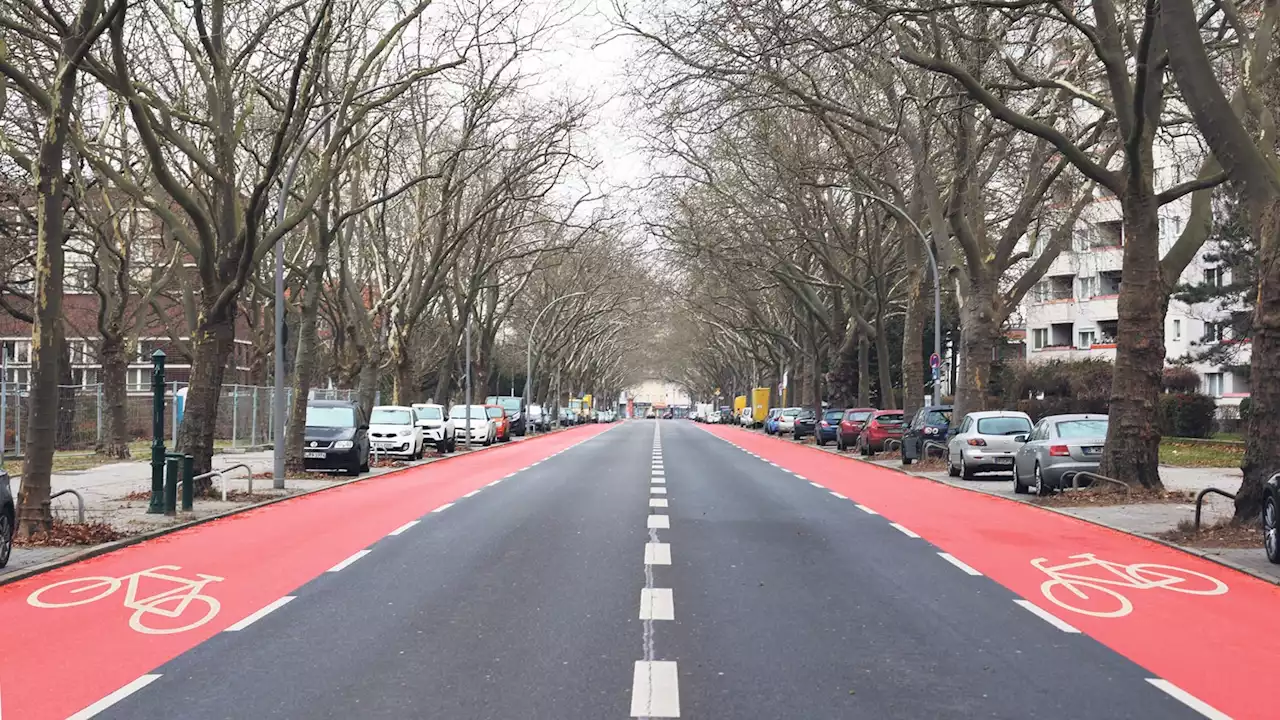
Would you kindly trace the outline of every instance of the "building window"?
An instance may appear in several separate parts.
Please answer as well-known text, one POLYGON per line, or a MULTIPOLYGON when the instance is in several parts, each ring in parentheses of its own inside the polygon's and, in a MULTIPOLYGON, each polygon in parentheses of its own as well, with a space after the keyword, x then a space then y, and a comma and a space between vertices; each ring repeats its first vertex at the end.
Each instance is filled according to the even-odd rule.
POLYGON ((1032 330, 1033 336, 1033 350, 1040 350, 1047 346, 1048 342, 1049 330, 1046 328, 1037 328, 1032 330))
POLYGON ((1223 269, 1220 267, 1213 267, 1204 269, 1204 283, 1208 286, 1220 289, 1223 285, 1223 269))
POLYGON ((1209 373, 1205 374, 1206 393, 1212 397, 1219 398, 1223 396, 1223 374, 1219 372, 1217 373, 1209 373))
POLYGON ((1182 339, 1182 325, 1180 319, 1174 319, 1172 322, 1172 326, 1171 339, 1177 341, 1182 339))
POLYGON ((1079 299, 1084 300, 1091 299, 1099 294, 1098 276, 1081 276, 1079 279, 1079 299))
POLYGON ((1092 345, 1096 343, 1096 332, 1093 330, 1086 330, 1078 332, 1078 347, 1081 349, 1089 349, 1092 345))
POLYGON ((10 362, 21 364, 30 364, 31 360, 31 340, 4 341, 5 354, 10 362))
POLYGON ((1214 343, 1219 342, 1223 339, 1224 323, 1216 322, 1210 322, 1206 321, 1204 325, 1204 332, 1202 336, 1202 342, 1207 343, 1214 343))

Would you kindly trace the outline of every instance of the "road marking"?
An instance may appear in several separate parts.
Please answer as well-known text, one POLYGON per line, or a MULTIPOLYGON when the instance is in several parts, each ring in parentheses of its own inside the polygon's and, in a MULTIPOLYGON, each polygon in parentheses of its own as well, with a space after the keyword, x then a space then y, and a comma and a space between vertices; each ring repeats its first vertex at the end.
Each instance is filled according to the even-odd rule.
POLYGON ((339 572, 370 553, 371 551, 367 549, 357 552, 325 571, 332 573, 339 572))
POLYGON ((856 507, 866 513, 872 515, 878 515, 879 513, 872 509, 866 506, 857 503, 856 507))
POLYGON ((1081 633, 1078 629, 1032 603, 1023 599, 1015 599, 1014 602, 1060 630, 1067 633, 1081 633))
POLYGON ((472 497, 478 494, 482 489, 477 489, 465 494, 461 497, 465 498, 463 499, 472 497))
POLYGON ((658 484, 665 484, 665 478, 662 476, 653 476, 651 479, 651 483, 658 484))
MULTIPOLYGON (((812 482, 808 483, 815 488, 824 489, 824 486, 821 485, 815 482, 810 481, 812 482)), ((804 478, 798 475, 797 476, 797 477, 801 477, 801 479, 805 479, 804 478)))
POLYGON ((397 536, 403 533, 420 522, 417 520, 412 520, 392 531, 387 536, 397 536))
POLYGON ((1170 682, 1159 678, 1148 678, 1147 682, 1211 720, 1231 720, 1230 716, 1221 712, 1170 682))
POLYGON ((653 486, 651 489, 651 494, 658 495, 663 495, 667 494, 667 490, 665 487, 657 486, 653 486))
POLYGON ((639 718, 680 718, 677 663, 673 661, 637 661, 635 665, 632 693, 631 716, 639 718))
POLYGON ((938 555, 948 562, 955 566, 964 572, 972 576, 981 576, 982 573, 948 553, 943 552, 939 552, 938 555))
POLYGON ((669 515, 648 515, 647 526, 650 529, 669 529, 670 527, 669 515))
POLYGON ((500 483, 504 478, 500 478, 488 483, 487 487, 491 487, 496 485, 500 483))
POLYGON ((847 496, 845 496, 837 492, 831 490, 830 494, 835 497, 842 500, 848 500, 847 496))
POLYGON ((517 474, 516 472, 512 472, 505 476, 504 477, 503 479, 507 479, 513 477, 517 474))
POLYGON ((666 588, 643 588, 641 594, 639 620, 674 620, 674 610, 672 589, 666 588))
POLYGON ((271 603, 227 628, 225 631, 230 632, 241 631, 271 613, 295 599, 295 596, 284 596, 271 603))
POLYGON ((67 720, 87 720, 93 717, 160 678, 162 674, 147 674, 141 676, 103 698, 67 718, 67 720))
POLYGON ((920 536, 914 532, 900 524, 891 522, 890 525, 907 536, 911 538, 920 538, 920 536))
POLYGON ((442 512, 446 510, 454 505, 454 503, 446 503, 430 511, 433 513, 438 513, 442 512))
POLYGON ((671 565, 671 558, 670 545, 667 543, 652 542, 646 543, 644 557, 644 565, 671 565))
POLYGON ((668 500, 659 498, 651 498, 649 502, 649 506, 653 508, 665 508, 669 506, 668 500))

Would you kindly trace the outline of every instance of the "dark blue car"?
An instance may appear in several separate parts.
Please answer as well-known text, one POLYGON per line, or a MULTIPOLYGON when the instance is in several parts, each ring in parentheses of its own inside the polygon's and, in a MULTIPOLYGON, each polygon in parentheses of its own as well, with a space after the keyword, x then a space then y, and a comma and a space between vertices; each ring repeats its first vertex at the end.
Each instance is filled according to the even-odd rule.
POLYGON ((828 442, 835 442, 837 439, 837 434, 844 411, 839 409, 826 409, 823 413, 816 430, 816 444, 820 446, 824 445, 828 442))
POLYGON ((947 405, 921 407, 905 430, 902 438, 901 461, 903 465, 910 465, 913 461, 924 457, 924 443, 929 440, 945 444, 949 432, 953 406, 947 405))

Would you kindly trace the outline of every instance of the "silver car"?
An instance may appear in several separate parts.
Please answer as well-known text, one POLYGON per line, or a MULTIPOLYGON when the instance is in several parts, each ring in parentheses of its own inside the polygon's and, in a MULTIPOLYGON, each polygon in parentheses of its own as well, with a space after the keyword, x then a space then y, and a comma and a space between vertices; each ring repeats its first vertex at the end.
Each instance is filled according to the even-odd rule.
POLYGON ((1021 446, 1014 437, 1031 433, 1032 424, 1027 414, 1015 411, 977 411, 967 415, 948 442, 948 474, 953 477, 960 476, 967 480, 973 479, 977 472, 1001 471, 1008 472, 1013 470, 1014 456, 1021 446))
POLYGON ((801 411, 801 407, 790 407, 782 409, 776 420, 777 430, 777 434, 792 433, 794 430, 795 422, 801 411))
MULTIPOLYGON (((1045 417, 1038 422, 1027 436, 1021 437, 1022 445, 1015 456, 1014 484, 1016 493, 1025 493, 1032 489, 1039 495, 1048 495, 1053 489, 1071 486, 1074 473, 1096 471, 1101 461, 1108 427, 1108 416, 1099 414, 1070 414, 1045 417)), ((1084 487, 1089 482, 1079 482, 1084 487)))

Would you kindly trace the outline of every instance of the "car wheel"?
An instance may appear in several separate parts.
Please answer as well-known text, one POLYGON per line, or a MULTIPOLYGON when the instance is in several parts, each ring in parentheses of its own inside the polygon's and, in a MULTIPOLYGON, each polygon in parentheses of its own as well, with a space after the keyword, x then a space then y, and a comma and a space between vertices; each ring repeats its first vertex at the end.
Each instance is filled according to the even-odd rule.
POLYGON ((859 444, 861 454, 865 457, 872 457, 874 453, 871 449, 868 441, 864 440, 860 440, 859 444))
POLYGON ((974 480, 975 476, 974 472, 970 471, 966 465, 962 454, 960 463, 959 472, 960 475, 963 480, 974 480))
POLYGON ((7 511, 0 513, 0 568, 5 567, 9 560, 11 554, 14 531, 13 519, 7 511))
POLYGON ((1015 465, 1013 473, 1014 485, 1015 494, 1025 494, 1029 492, 1028 487, 1022 483, 1020 475, 1015 465))
POLYGON ((826 442, 824 438, 819 434, 818 434, 815 441, 817 446, 825 446, 826 442))
MULTIPOLYGON (((956 477, 961 474, 961 470, 956 467, 952 462, 950 457, 948 454, 947 463, 947 472, 950 477, 956 477)), ((963 463, 963 458, 961 462, 963 463)))
MULTIPOLYGON (((1269 562, 1280 564, 1280 529, 1278 525, 1280 519, 1277 515, 1280 510, 1277 506, 1277 501, 1274 495, 1269 493, 1264 497, 1263 524, 1264 545, 1269 562)), ((0 566, 4 565, 0 561, 0 566)))
POLYGON ((1033 473, 1034 481, 1033 489, 1035 494, 1038 496, 1045 496, 1049 495, 1049 488, 1045 485, 1040 465, 1037 463, 1034 467, 1033 473))

